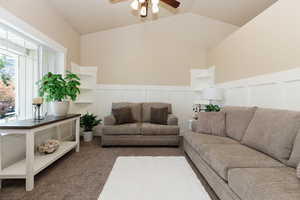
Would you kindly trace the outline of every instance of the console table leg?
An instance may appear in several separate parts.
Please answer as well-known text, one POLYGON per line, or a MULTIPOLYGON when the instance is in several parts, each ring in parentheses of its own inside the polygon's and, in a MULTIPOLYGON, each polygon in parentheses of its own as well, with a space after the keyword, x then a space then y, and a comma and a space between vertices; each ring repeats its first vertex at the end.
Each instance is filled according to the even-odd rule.
POLYGON ((76 125, 75 130, 75 134, 77 146, 76 147, 76 152, 79 152, 80 142, 80 120, 78 117, 76 120, 75 127, 76 125))
POLYGON ((34 186, 34 133, 32 132, 28 132, 26 135, 26 191, 30 191, 33 190, 34 186))
POLYGON ((0 179, 0 189, 2 189, 2 179, 0 179))

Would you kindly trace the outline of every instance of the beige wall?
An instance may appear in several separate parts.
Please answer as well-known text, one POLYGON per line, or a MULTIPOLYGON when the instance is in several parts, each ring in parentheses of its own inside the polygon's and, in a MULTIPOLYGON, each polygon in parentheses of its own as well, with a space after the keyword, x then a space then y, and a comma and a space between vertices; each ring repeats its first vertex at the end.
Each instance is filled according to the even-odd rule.
POLYGON ((231 35, 219 45, 208 53, 208 63, 216 66, 216 78, 217 82, 224 82, 232 80, 240 79, 262 74, 286 70, 300 66, 300 11, 299 13, 300 4, 300 0, 280 0, 260 15, 231 35))
POLYGON ((190 74, 189 69, 194 68, 207 67, 206 56, 206 49, 218 43, 231 33, 237 29, 237 27, 204 17, 192 14, 183 14, 157 20, 152 22, 127 26, 110 30, 85 35, 81 37, 81 64, 85 66, 98 66, 99 70, 98 83, 107 84, 127 84, 150 85, 190 85, 190 74))
POLYGON ((20 18, 34 27, 49 37, 62 45, 68 49, 68 64, 71 61, 78 63, 80 62, 80 35, 76 32, 73 29, 49 3, 45 0, 0 0, 0 6, 6 9, 16 16, 20 18))

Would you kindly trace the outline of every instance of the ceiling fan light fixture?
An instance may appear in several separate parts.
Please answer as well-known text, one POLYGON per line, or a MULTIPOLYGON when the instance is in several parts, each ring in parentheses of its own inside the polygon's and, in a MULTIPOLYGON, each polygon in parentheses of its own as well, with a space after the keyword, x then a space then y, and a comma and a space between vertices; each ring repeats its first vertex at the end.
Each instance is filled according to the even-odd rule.
POLYGON ((134 10, 138 10, 139 6, 139 4, 138 0, 134 0, 131 4, 131 8, 134 10))
POLYGON ((158 5, 160 1, 158 0, 151 0, 152 5, 158 5))
POLYGON ((142 17, 146 17, 147 15, 147 10, 146 6, 142 6, 140 10, 140 14, 142 17))
POLYGON ((153 14, 157 14, 159 12, 159 8, 157 4, 153 4, 152 7, 152 12, 153 14))
POLYGON ((177 8, 180 6, 180 2, 177 0, 133 0, 133 1, 130 5, 132 9, 138 11, 141 17, 147 17, 148 13, 148 9, 152 9, 152 13, 155 14, 157 14, 160 10, 159 5, 160 1, 161 1, 170 6, 176 9, 177 8))

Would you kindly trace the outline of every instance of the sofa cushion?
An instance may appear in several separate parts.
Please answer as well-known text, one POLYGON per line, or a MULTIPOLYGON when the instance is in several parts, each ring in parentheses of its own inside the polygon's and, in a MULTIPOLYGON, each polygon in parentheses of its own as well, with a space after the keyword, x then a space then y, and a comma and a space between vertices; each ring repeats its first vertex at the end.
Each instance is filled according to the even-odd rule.
POLYGON ((202 112, 198 113, 198 118, 196 128, 196 132, 201 133, 205 133, 214 135, 219 136, 226 136, 225 131, 225 112, 221 111, 222 112, 202 112))
POLYGON ((242 139, 249 124, 252 119, 255 112, 257 108, 255 107, 237 107, 227 106, 222 109, 226 114, 226 132, 227 136, 228 136, 239 141, 242 139))
POLYGON ((133 118, 132 112, 130 107, 121 107, 123 108, 118 108, 112 109, 112 113, 114 117, 116 120, 116 124, 120 125, 121 124, 129 123, 133 123, 135 122, 133 118))
POLYGON ((167 125, 168 115, 169 115, 168 112, 168 107, 159 108, 151 107, 151 111, 150 122, 154 124, 167 125))
POLYGON ((132 112, 133 118, 136 122, 141 122, 142 120, 142 104, 140 103, 134 103, 124 102, 121 102, 117 103, 112 103, 112 109, 126 107, 130 107, 132 112))
POLYGON ((163 125, 147 123, 142 123, 141 132, 142 135, 179 135, 179 128, 178 126, 168 125, 163 125))
POLYGON ((153 102, 149 103, 142 103, 142 121, 145 122, 150 122, 151 114, 151 107, 158 108, 168 107, 168 110, 169 114, 172 114, 172 108, 171 104, 165 103, 158 103, 153 102))
POLYGON ((295 169, 286 167, 280 168, 253 168, 235 169, 229 170, 228 177, 228 182, 230 187, 241 199, 246 200, 300 200, 300 181, 296 178, 295 173, 295 169))
POLYGON ((203 146, 203 153, 202 157, 223 179, 227 180, 227 174, 229 169, 238 168, 251 167, 255 168, 272 167, 280 167, 285 166, 279 162, 264 154, 240 144, 223 145, 217 144, 207 144, 203 146))
POLYGON ((296 168, 300 162, 300 129, 297 134, 296 139, 294 141, 292 152, 290 157, 287 163, 287 165, 292 167, 296 168))
POLYGON ((132 123, 128 124, 117 125, 107 126, 103 126, 102 131, 104 135, 137 135, 141 134, 141 124, 139 123, 132 123))
POLYGON ((242 143, 265 153, 281 161, 285 162, 289 159, 295 138, 300 126, 300 112, 290 111, 284 110, 268 109, 258 108, 256 111, 254 116, 243 138, 242 143))
POLYGON ((202 154, 204 150, 203 149, 205 146, 205 144, 239 144, 238 142, 234 140, 227 137, 223 137, 211 135, 203 134, 190 131, 188 131, 184 133, 184 139, 200 154, 202 154))

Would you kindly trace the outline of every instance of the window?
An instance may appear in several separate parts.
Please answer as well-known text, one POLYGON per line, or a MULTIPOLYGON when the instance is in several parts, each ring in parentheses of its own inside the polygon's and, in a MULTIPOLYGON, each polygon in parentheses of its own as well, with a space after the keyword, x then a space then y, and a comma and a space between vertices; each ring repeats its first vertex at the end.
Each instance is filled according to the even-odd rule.
MULTIPOLYGON (((52 72, 56 72, 58 53, 50 48, 41 44, 3 24, 0 24, 0 121, 11 119, 15 119, 17 117, 20 119, 31 118, 33 113, 32 104, 32 98, 36 96, 38 88, 36 82, 46 73, 50 71, 52 72)), ((44 111, 47 112, 47 106, 45 106, 44 111)))
POLYGON ((16 96, 15 92, 16 84, 16 71, 18 63, 18 57, 13 55, 7 55, 0 51, 0 120, 6 118, 14 117, 15 115, 15 108, 16 100, 15 102, 16 96))

